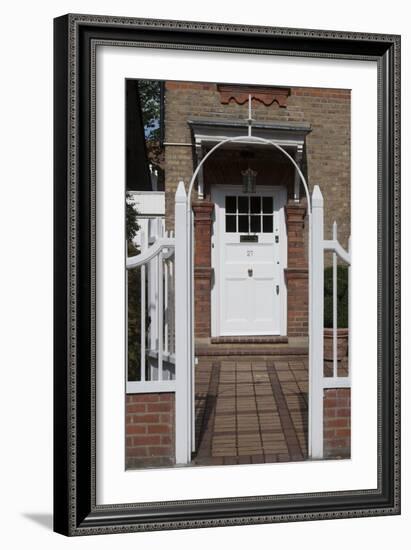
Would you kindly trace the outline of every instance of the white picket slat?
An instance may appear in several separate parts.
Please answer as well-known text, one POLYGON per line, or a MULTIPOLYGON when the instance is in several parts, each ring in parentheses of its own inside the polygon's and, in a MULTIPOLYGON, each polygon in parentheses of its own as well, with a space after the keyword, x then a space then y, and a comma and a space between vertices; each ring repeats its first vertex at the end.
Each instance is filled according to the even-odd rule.
POLYGON ((158 282, 157 293, 157 319, 158 327, 157 331, 158 337, 158 342, 157 346, 158 352, 158 379, 160 382, 163 378, 163 352, 164 338, 163 334, 164 326, 163 328, 164 320, 163 295, 163 263, 162 252, 157 256, 158 268, 158 277, 157 284, 158 282))
POLYGON ((168 354, 169 346, 169 305, 168 301, 169 299, 169 271, 168 262, 164 260, 164 313, 165 311, 164 320, 164 352, 168 354))
POLYGON ((312 271, 310 279, 311 285, 311 297, 310 308, 312 308, 311 326, 310 373, 309 411, 310 415, 310 448, 309 453, 311 458, 318 459, 323 457, 323 345, 323 308, 324 274, 323 219, 323 199, 320 189, 316 184, 312 193, 311 236, 311 267, 312 271))
POLYGON ((175 240, 177 245, 175 252, 175 305, 176 327, 175 343, 176 369, 176 392, 175 397, 176 403, 175 428, 176 450, 176 464, 186 464, 190 462, 191 456, 190 426, 191 422, 191 382, 190 370, 191 366, 189 340, 191 336, 189 292, 191 285, 190 279, 191 271, 189 251, 189 235, 187 199, 184 182, 179 181, 175 199, 175 240))
MULTIPOLYGON (((333 251, 333 378, 337 377, 337 318, 338 320, 337 311, 338 307, 337 298, 337 254, 333 251)), ((337 225, 334 220, 333 227, 333 238, 336 242, 337 238, 337 225)))

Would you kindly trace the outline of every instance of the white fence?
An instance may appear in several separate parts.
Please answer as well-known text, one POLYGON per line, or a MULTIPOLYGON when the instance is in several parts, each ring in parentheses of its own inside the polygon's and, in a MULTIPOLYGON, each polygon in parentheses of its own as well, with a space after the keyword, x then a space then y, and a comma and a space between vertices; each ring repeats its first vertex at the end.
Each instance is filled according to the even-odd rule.
POLYGON ((177 464, 185 464, 190 462, 191 452, 194 448, 194 387, 192 271, 192 229, 191 211, 188 207, 184 183, 180 181, 175 198, 175 235, 164 232, 163 220, 158 218, 149 220, 147 233, 140 231, 140 254, 127 259, 126 266, 128 271, 134 269, 141 269, 140 306, 141 311, 140 328, 140 372, 137 380, 127 380, 127 393, 148 393, 171 392, 175 394, 175 424, 176 458, 177 464))
MULTIPOLYGON (((350 362, 349 360, 347 376, 338 376, 337 340, 337 256, 349 266, 348 273, 348 287, 350 292, 350 266, 351 262, 350 245, 347 252, 337 240, 337 223, 333 223, 333 240, 324 240, 324 209, 323 198, 319 187, 315 185, 312 196, 311 230, 310 243, 310 333, 309 384, 309 457, 318 459, 323 458, 323 427, 324 415, 323 406, 324 390, 328 388, 344 388, 351 387, 350 362), (333 363, 332 376, 324 376, 324 251, 332 251, 333 255, 333 363)), ((350 306, 348 307, 348 329, 350 326, 350 306)), ((350 351, 350 342, 348 347, 350 351)))

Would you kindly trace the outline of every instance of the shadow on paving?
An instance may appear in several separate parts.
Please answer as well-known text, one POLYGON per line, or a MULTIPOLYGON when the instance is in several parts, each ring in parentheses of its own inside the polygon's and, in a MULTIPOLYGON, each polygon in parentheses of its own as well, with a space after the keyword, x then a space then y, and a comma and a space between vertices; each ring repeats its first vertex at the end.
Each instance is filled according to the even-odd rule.
POLYGON ((196 370, 196 451, 193 455, 192 465, 213 465, 281 462, 305 460, 307 456, 308 424, 308 361, 305 356, 290 360, 283 358, 264 358, 254 357, 250 360, 231 358, 216 360, 208 358, 201 358, 196 370))

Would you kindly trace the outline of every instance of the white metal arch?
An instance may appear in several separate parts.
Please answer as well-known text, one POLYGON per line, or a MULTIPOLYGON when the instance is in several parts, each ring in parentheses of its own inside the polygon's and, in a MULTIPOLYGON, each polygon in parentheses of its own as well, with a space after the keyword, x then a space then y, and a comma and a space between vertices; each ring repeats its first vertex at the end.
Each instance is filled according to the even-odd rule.
POLYGON ((189 208, 191 204, 191 196, 195 181, 201 168, 205 162, 217 149, 226 144, 232 142, 240 142, 255 144, 259 143, 273 146, 284 154, 289 159, 296 169, 299 176, 303 184, 307 200, 308 212, 310 216, 311 212, 311 203, 308 186, 300 168, 296 162, 288 152, 284 148, 274 141, 254 136, 249 135, 245 136, 239 136, 231 138, 228 138, 216 144, 201 160, 194 172, 189 185, 187 196, 187 204, 189 208))
MULTIPOLYGON (((312 281, 312 203, 307 182, 300 168, 296 162, 288 152, 284 148, 274 141, 251 135, 251 128, 249 125, 249 134, 245 136, 239 136, 223 140, 218 143, 203 157, 193 173, 188 189, 186 202, 187 210, 187 232, 188 230, 191 252, 191 303, 192 335, 194 334, 194 321, 193 294, 194 286, 193 282, 194 272, 193 266, 194 256, 192 252, 193 248, 193 230, 191 214, 191 199, 193 187, 200 170, 208 158, 217 150, 224 145, 230 142, 271 145, 285 155, 295 167, 303 185, 307 201, 308 224, 309 228, 308 233, 308 246, 309 250, 308 257, 308 276, 309 298, 309 424, 308 422, 309 455, 314 458, 320 457, 313 450, 312 417, 313 401, 312 396, 313 374, 313 366, 312 331, 313 327, 312 306, 312 294, 313 296, 312 281)), ((191 355, 194 362, 194 350, 192 346, 191 355)), ((251 119, 251 115, 249 115, 249 122, 251 119)))

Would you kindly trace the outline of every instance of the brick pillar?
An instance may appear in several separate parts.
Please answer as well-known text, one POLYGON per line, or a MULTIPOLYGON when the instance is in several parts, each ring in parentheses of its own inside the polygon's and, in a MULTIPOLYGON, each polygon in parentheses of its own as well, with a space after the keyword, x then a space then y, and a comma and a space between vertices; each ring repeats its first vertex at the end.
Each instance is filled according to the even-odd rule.
POLYGON ((193 202, 194 220, 194 288, 195 310, 195 337, 211 337, 211 279, 212 275, 211 260, 211 235, 212 215, 214 204, 203 199, 202 201, 193 202))
POLYGON ((324 430, 323 434, 324 440, 324 458, 349 458, 351 454, 351 392, 350 388, 338 388, 334 389, 324 389, 324 430))
POLYGON ((288 267, 286 270, 286 277, 288 292, 288 336, 308 336, 308 263, 305 251, 304 232, 304 220, 306 212, 306 207, 305 203, 295 203, 290 201, 286 207, 287 232, 288 244, 288 267))
POLYGON ((138 468, 150 466, 166 466, 175 464, 175 393, 151 393, 149 394, 127 394, 126 399, 126 447, 125 452, 126 468, 138 468))

